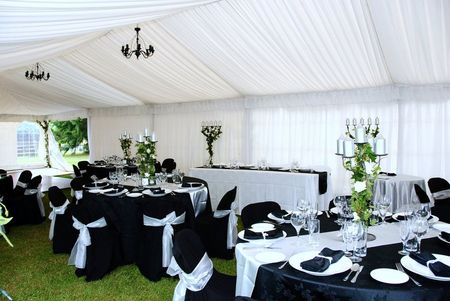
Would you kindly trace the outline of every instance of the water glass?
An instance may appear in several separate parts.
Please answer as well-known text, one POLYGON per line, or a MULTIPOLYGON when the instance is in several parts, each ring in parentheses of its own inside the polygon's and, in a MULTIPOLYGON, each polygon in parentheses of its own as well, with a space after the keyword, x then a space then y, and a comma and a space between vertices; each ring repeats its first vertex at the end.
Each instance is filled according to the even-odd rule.
POLYGON ((319 242, 320 224, 320 220, 316 219, 309 219, 308 222, 309 239, 309 243, 312 247, 316 247, 319 246, 319 242))
POLYGON ((344 221, 343 226, 341 229, 343 242, 344 242, 344 248, 345 256, 350 257, 352 254, 352 237, 350 231, 347 230, 347 226, 352 222, 350 221, 344 221))
POLYGON ((399 222, 399 229, 401 241, 402 241, 403 249, 397 252, 401 255, 407 255, 409 254, 408 247, 408 241, 410 241, 414 236, 414 235, 411 230, 411 225, 410 221, 406 220, 404 220, 399 222))
POLYGON ((425 218, 420 217, 416 216, 413 220, 411 226, 412 231, 415 235, 417 238, 417 254, 421 252, 420 246, 421 248, 421 240, 423 236, 427 233, 428 227, 428 220, 425 218))
MULTIPOLYGON (((300 232, 302 227, 304 227, 306 220, 307 215, 299 211, 293 211, 291 215, 290 221, 292 225, 295 229, 297 233, 297 237, 299 238, 300 232)), ((297 238, 297 243, 299 242, 297 238)))
POLYGON ((346 230, 351 238, 352 239, 353 251, 353 255, 349 258, 354 262, 359 262, 363 259, 357 256, 356 251, 358 241, 363 234, 363 227, 360 221, 354 221, 350 222, 349 222, 346 226, 346 230))
POLYGON ((336 196, 333 200, 333 204, 334 204, 338 211, 338 217, 336 221, 336 222, 338 225, 342 225, 343 222, 341 214, 344 203, 346 203, 346 197, 344 196, 336 196))

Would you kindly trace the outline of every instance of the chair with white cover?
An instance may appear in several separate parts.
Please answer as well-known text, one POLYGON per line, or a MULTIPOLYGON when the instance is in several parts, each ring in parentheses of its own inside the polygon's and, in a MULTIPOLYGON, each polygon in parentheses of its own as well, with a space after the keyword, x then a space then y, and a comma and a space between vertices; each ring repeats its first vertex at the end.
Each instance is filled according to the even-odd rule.
POLYGON ((428 179, 428 185, 431 193, 434 200, 434 206, 432 209, 432 213, 438 217, 442 222, 450 223, 450 183, 446 180, 442 178, 436 177, 428 179))
POLYGON ((119 265, 122 259, 121 251, 119 241, 119 234, 112 224, 106 216, 103 206, 100 202, 82 202, 74 207, 72 216, 73 222, 73 226, 78 232, 78 237, 72 249, 69 259, 68 264, 76 267, 75 274, 79 277, 86 276, 85 281, 92 281, 100 279, 119 265))
POLYGON ((187 176, 184 176, 182 180, 182 185, 185 186, 189 183, 200 183, 204 185, 207 189, 207 195, 206 204, 202 204, 201 206, 205 208, 197 217, 197 218, 201 218, 203 216, 210 216, 213 214, 212 209, 211 201, 208 183, 204 180, 199 178, 187 176))
POLYGON ((232 259, 234 256, 234 248, 237 238, 237 219, 235 211, 237 207, 237 203, 235 201, 237 191, 237 187, 235 187, 224 194, 216 210, 210 215, 205 214, 197 218, 195 224, 195 228, 207 250, 209 256, 227 259, 232 259))
POLYGON ((244 207, 241 212, 241 218, 244 228, 250 228, 252 224, 267 220, 267 215, 272 212, 280 210, 280 206, 277 202, 271 201, 266 201, 264 202, 253 203, 244 207))
POLYGON ((166 196, 156 197, 149 199, 144 199, 138 203, 139 208, 138 215, 141 220, 141 227, 139 235, 139 242, 136 263, 142 275, 152 281, 156 281, 160 280, 162 276, 166 274, 166 270, 170 262, 172 255, 173 235, 179 231, 186 227, 186 208, 184 204, 178 201, 171 194, 166 196))
POLYGON ((214 269, 213 264, 206 251, 198 235, 190 229, 186 229, 179 232, 175 235, 173 250, 173 256, 167 272, 170 276, 179 276, 179 281, 174 291, 173 301, 179 301, 183 300, 190 301, 204 301, 208 300, 221 301, 227 301, 234 300, 236 283, 236 277, 223 274, 214 269))
POLYGON ((67 198, 61 189, 56 186, 53 186, 48 189, 49 204, 51 211, 48 217, 51 220, 49 232, 49 240, 52 240, 53 253, 70 253, 74 245, 77 238, 77 231, 73 227, 72 212, 74 205, 67 198))

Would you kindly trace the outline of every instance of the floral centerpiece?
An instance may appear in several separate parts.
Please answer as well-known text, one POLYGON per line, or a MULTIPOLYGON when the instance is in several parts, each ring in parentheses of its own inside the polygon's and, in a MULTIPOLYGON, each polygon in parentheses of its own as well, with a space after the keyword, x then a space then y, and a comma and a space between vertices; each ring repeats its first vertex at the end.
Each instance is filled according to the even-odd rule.
POLYGON ((136 144, 137 150, 136 158, 137 160, 137 165, 140 173, 143 178, 147 178, 151 184, 155 179, 155 173, 156 151, 156 137, 153 133, 152 137, 139 135, 139 139, 136 144))
POLYGON ((201 133, 206 137, 207 147, 206 149, 208 153, 209 157, 208 161, 208 165, 212 166, 213 164, 213 156, 214 154, 213 149, 213 145, 215 141, 219 139, 222 133, 221 126, 222 128, 221 122, 213 121, 209 122, 202 122, 202 126, 201 133))
POLYGON ((132 139, 130 134, 127 135, 126 131, 124 134, 119 137, 120 145, 123 152, 124 158, 127 162, 131 160, 131 151, 132 139))
POLYGON ((353 120, 354 131, 350 131, 350 119, 346 121, 347 128, 346 137, 339 138, 337 154, 342 156, 344 168, 351 172, 351 182, 352 186, 351 193, 351 207, 354 213, 356 219, 360 219, 366 227, 376 222, 372 214, 374 207, 372 202, 373 190, 374 184, 381 170, 380 165, 380 158, 386 155, 385 140, 380 133, 379 124, 379 119, 376 118, 375 123, 376 127, 372 128, 371 118, 369 118, 367 127, 364 126, 364 118, 357 127, 356 119, 353 120))

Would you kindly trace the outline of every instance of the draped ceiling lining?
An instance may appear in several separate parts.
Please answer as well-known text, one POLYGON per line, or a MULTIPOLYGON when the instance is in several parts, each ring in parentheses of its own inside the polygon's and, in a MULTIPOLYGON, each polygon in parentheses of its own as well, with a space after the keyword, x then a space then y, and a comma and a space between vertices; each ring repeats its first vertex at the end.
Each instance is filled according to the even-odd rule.
POLYGON ((74 1, 38 0, 0 1, 0 114, 2 119, 17 115, 83 114, 84 110, 123 106, 127 107, 154 104, 159 111, 164 104, 234 99, 245 100, 264 95, 293 95, 304 93, 335 93, 340 90, 357 92, 392 88, 396 91, 401 86, 404 93, 417 86, 430 91, 438 84, 450 99, 450 0, 247 0, 186 0, 134 1, 106 0, 74 1), (139 60, 123 58, 120 47, 131 40, 136 22, 141 26, 143 39, 154 46, 156 50, 154 57, 139 60), (38 60, 51 75, 49 82, 35 82, 24 79, 24 71, 38 60))

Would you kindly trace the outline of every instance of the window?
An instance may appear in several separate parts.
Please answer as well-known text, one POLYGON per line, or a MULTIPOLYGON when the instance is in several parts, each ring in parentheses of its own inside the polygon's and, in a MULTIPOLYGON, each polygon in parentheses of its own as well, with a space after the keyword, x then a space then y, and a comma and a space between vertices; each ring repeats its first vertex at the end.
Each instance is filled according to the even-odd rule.
POLYGON ((22 122, 17 128, 17 157, 18 163, 37 163, 41 161, 39 157, 39 152, 40 132, 39 127, 37 124, 29 122, 22 122))

